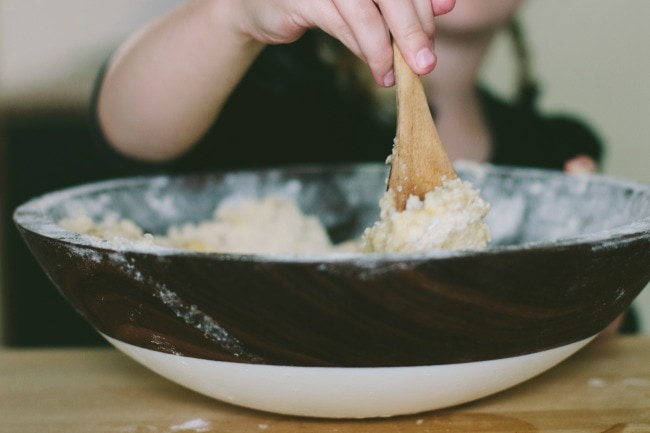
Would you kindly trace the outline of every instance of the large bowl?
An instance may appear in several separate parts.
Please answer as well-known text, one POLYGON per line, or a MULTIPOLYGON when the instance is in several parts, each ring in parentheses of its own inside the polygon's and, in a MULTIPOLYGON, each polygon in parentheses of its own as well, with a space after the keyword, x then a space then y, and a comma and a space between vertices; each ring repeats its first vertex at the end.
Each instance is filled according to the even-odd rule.
POLYGON ((414 413, 459 404, 503 390, 543 372, 581 348, 625 310, 650 280, 650 186, 596 175, 568 176, 558 172, 467 164, 458 166, 460 176, 472 182, 492 207, 487 220, 494 238, 486 250, 408 254, 339 253, 306 255, 255 255, 194 252, 135 243, 117 243, 67 231, 56 223, 81 211, 99 220, 109 212, 131 219, 152 233, 162 233, 168 226, 208 219, 219 201, 234 194, 257 196, 278 193, 295 197, 305 212, 318 215, 337 241, 357 236, 378 217, 378 199, 384 189, 387 169, 382 163, 121 179, 70 188, 32 200, 16 209, 15 221, 37 260, 70 303, 115 346, 154 371, 196 391, 238 405, 285 414, 321 417, 377 417, 414 413))

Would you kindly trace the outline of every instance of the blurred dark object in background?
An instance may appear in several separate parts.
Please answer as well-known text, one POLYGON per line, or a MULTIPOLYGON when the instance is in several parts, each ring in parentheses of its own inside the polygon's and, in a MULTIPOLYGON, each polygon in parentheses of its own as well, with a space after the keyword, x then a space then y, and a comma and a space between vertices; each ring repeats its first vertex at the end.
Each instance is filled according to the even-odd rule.
POLYGON ((100 162, 91 141, 86 113, 73 110, 37 109, 18 112, 6 111, 2 113, 2 135, 0 143, 4 148, 0 160, 4 181, 5 204, 1 207, 3 240, 1 257, 3 261, 3 302, 4 310, 0 316, 4 320, 5 344, 13 346, 56 346, 105 345, 105 340, 85 322, 62 297, 34 259, 17 231, 12 218, 12 213, 16 206, 36 196, 72 185, 104 179, 111 175, 100 162))

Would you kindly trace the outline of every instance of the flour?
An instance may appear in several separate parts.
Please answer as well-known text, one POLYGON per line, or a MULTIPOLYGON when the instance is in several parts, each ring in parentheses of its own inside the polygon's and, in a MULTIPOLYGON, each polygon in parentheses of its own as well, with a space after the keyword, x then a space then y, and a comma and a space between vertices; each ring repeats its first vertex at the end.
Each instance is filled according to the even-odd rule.
POLYGON ((203 432, 210 431, 211 423, 205 420, 199 418, 193 419, 177 425, 171 425, 170 430, 175 432, 179 431, 181 432, 186 431, 203 432))

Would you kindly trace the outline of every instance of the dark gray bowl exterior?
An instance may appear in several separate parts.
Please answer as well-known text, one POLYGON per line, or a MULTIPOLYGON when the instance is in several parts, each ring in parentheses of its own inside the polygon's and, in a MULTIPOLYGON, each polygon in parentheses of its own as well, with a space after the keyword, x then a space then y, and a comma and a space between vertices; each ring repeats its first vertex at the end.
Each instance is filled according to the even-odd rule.
MULTIPOLYGON (((635 203, 624 210, 637 213, 622 227, 615 227, 601 235, 581 235, 572 240, 544 241, 512 245, 497 245, 484 251, 414 255, 342 255, 305 257, 238 255, 115 247, 107 242, 90 242, 82 236, 51 228, 60 215, 50 211, 59 200, 52 196, 34 200, 18 208, 14 218, 31 251, 63 295, 97 330, 120 341, 162 352, 213 360, 280 365, 363 367, 433 365, 487 360, 532 353, 574 342, 596 335, 628 307, 650 279, 650 187, 596 177, 588 182, 610 184, 635 203)), ((489 167, 483 169, 505 179, 528 175, 523 170, 489 167)), ((556 173, 533 172, 543 180, 564 176, 556 173)), ((355 166, 330 170, 359 170, 355 166)), ((304 176, 299 169, 288 174, 304 176)), ((380 171, 375 166, 360 170, 380 171)), ((197 182, 196 176, 181 181, 197 182)))

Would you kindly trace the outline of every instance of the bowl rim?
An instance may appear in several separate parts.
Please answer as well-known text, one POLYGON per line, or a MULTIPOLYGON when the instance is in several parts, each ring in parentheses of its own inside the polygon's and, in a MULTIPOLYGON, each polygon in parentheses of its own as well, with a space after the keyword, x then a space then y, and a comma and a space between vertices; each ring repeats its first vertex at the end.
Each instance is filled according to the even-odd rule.
MULTIPOLYGON (((388 263, 452 259, 499 254, 516 251, 538 251, 550 248, 557 249, 580 246, 595 249, 607 249, 644 239, 650 240, 650 215, 619 226, 570 237, 547 241, 532 241, 520 244, 500 245, 488 245, 486 249, 441 250, 422 252, 381 253, 375 252, 279 253, 255 253, 207 252, 157 245, 141 241, 117 240, 108 240, 67 230, 47 215, 47 210, 65 200, 92 192, 116 188, 126 185, 132 186, 140 183, 169 182, 175 179, 244 174, 283 172, 299 174, 331 168, 338 171, 371 168, 386 164, 370 162, 362 163, 276 166, 253 169, 217 170, 187 173, 140 175, 114 178, 74 185, 36 196, 17 206, 13 213, 14 223, 22 230, 77 248, 87 248, 111 252, 147 254, 160 256, 209 257, 216 260, 259 261, 271 262, 326 263, 349 262, 351 258, 358 264, 384 262, 388 263)), ((550 175, 570 176, 585 182, 605 182, 613 186, 650 194, 650 183, 593 173, 568 174, 556 170, 515 166, 502 166, 489 163, 480 163, 459 160, 455 164, 459 170, 470 170, 479 177, 489 172, 499 174, 517 174, 525 171, 527 175, 546 177, 550 175)))

